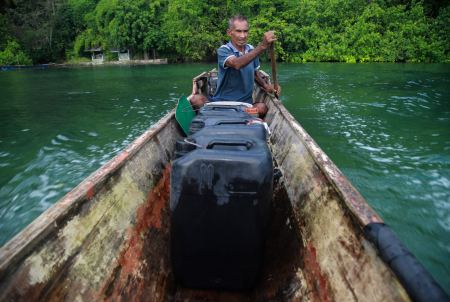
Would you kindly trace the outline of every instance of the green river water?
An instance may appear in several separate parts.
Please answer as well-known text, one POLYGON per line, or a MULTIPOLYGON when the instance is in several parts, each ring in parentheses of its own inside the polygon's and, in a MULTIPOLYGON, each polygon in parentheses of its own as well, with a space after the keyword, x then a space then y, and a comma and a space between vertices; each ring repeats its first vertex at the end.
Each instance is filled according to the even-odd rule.
MULTIPOLYGON (((278 80, 282 90, 280 100, 372 206, 448 293, 450 294, 450 64, 370 64, 312 63, 308 64, 277 64, 278 80)), ((150 66, 88 67, 40 70, 0 71, 0 247, 4 244, 84 179, 110 159, 173 108, 182 94, 190 95, 192 88, 192 77, 217 66, 213 63, 150 66)), ((262 63, 262 69, 270 74, 270 63, 262 63)))

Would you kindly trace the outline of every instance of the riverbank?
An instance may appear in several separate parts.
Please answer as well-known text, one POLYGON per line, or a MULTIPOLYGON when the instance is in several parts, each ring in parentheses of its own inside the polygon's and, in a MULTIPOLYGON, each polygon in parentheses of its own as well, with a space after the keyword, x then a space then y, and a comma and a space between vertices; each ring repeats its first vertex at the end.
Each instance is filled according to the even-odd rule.
POLYGON ((168 64, 168 60, 169 59, 165 58, 163 59, 159 59, 141 60, 119 61, 105 61, 100 63, 94 62, 69 63, 55 64, 48 64, 49 69, 50 68, 54 68, 77 67, 100 66, 107 66, 130 65, 141 65, 168 64))
POLYGON ((119 61, 115 61, 93 62, 67 63, 63 63, 59 64, 53 63, 38 65, 31 65, 27 66, 23 65, 12 65, 2 66, 2 70, 8 70, 31 69, 36 69, 57 68, 78 67, 101 66, 109 66, 132 65, 153 65, 168 64, 168 58, 162 59, 141 60, 119 61))

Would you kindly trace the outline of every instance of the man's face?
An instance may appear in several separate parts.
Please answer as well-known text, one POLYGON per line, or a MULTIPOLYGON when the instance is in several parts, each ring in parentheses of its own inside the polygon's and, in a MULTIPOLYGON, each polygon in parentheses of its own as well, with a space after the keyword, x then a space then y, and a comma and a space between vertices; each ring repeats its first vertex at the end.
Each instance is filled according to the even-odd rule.
POLYGON ((234 44, 237 48, 241 48, 245 46, 248 37, 248 33, 249 27, 248 22, 244 20, 234 20, 233 26, 233 30, 231 30, 227 29, 227 33, 231 39, 232 44, 234 44))

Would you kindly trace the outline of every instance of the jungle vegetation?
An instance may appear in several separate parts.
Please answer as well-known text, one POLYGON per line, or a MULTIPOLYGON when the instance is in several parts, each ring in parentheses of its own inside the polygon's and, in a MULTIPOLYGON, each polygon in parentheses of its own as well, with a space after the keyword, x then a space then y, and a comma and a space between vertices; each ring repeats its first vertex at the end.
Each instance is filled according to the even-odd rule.
MULTIPOLYGON (((255 45, 259 44, 265 31, 275 30, 277 35, 276 50, 278 60, 289 62, 313 62, 324 61, 347 62, 450 62, 450 0, 240 0, 49 0, 3 0, 0 4, 0 64, 22 64, 60 62, 89 55, 85 50, 95 47, 102 47, 109 60, 117 60, 117 54, 111 53, 112 49, 130 49, 135 59, 151 57, 166 58, 173 62, 215 60, 217 48, 229 40, 226 34, 228 17, 239 12, 249 18, 250 30, 248 43, 255 45)), ((269 60, 269 53, 261 55, 261 60, 269 60)))

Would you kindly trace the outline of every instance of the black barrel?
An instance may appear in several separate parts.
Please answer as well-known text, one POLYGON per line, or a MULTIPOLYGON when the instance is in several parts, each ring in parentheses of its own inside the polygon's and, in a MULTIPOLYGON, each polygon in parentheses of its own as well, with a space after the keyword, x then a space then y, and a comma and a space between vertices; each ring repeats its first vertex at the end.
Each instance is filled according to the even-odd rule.
POLYGON ((245 289, 253 287, 256 283, 263 256, 266 238, 268 216, 272 194, 273 180, 272 156, 265 140, 241 136, 223 135, 202 135, 195 138, 196 143, 201 143, 206 149, 198 147, 173 161, 171 172, 170 196, 171 218, 171 255, 174 274, 180 285, 192 288, 208 288, 245 289))

